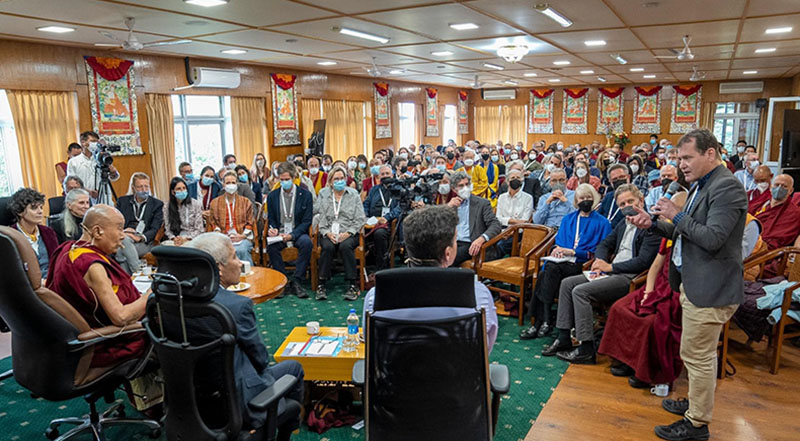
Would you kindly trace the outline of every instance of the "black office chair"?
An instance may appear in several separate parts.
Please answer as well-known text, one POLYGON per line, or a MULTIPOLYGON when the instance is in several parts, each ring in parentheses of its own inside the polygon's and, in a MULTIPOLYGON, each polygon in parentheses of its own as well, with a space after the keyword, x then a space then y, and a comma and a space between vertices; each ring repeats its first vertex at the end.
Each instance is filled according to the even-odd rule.
MULTIPOLYGON (((248 403, 251 409, 267 411, 266 424, 254 432, 243 425, 243 411, 237 387, 233 362, 237 331, 233 318, 227 308, 212 301, 219 286, 218 266, 210 255, 202 251, 184 247, 158 246, 151 251, 159 263, 159 271, 154 277, 153 294, 148 301, 145 328, 154 344, 165 380, 167 405, 165 428, 168 440, 214 441, 237 440, 274 440, 276 431, 293 418, 298 419, 300 405, 295 401, 283 398, 298 381, 296 377, 288 375, 282 377, 248 403)), ((283 431, 280 435, 288 437, 290 433, 283 431)))
POLYGON ((64 208, 65 204, 65 196, 59 196, 55 197, 52 197, 48 199, 49 212, 50 216, 56 215, 62 212, 64 208))
MULTIPOLYGON (((5 226, 11 226, 15 220, 8 207, 11 197, 0 198, 0 225, 5 226)), ((4 320, 0 316, 0 333, 4 333, 11 332, 4 320)), ((10 370, 0 373, 0 381, 4 380, 13 376, 13 370, 10 370)))
POLYGON ((3 281, 0 285, 0 314, 12 331, 12 360, 15 380, 35 395, 51 401, 63 401, 83 396, 90 408, 89 415, 78 418, 64 418, 53 420, 44 435, 53 440, 59 436, 58 427, 63 424, 77 425, 58 439, 65 440, 88 431, 92 432, 94 441, 106 440, 102 430, 109 425, 142 424, 150 430, 150 436, 156 438, 161 435, 158 421, 124 418, 123 403, 111 405, 102 414, 97 411, 96 402, 103 397, 107 403, 113 403, 115 389, 152 367, 146 354, 142 359, 133 359, 105 368, 90 367, 95 345, 129 334, 145 331, 140 325, 124 329, 114 326, 92 329, 77 311, 61 297, 41 285, 41 274, 36 257, 26 238, 19 232, 8 227, 0 227, 0 262, 4 262, 3 281))
POLYGON ((474 273, 469 270, 441 268, 400 268, 376 272, 376 290, 373 311, 365 311, 366 362, 358 362, 353 368, 353 382, 365 385, 366 430, 369 438, 383 441, 427 439, 462 441, 492 439, 498 415, 500 397, 509 391, 509 373, 505 365, 489 365, 484 309, 477 309, 474 294, 474 273), (409 281, 413 281, 413 289, 409 289, 409 281))

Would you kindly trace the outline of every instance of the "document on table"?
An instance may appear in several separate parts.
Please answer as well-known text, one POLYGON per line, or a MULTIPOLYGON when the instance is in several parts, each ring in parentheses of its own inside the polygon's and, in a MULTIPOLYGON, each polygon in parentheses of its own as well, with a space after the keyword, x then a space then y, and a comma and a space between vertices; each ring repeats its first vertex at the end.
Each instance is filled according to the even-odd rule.
POLYGON ((307 343, 301 342, 291 342, 286 344, 287 345, 283 353, 283 357, 293 357, 300 356, 302 351, 306 344, 307 343))
POLYGON ((609 277, 609 275, 601 272, 585 271, 583 271, 583 275, 585 276, 587 280, 592 281, 603 279, 609 277))
POLYGON ((141 294, 145 294, 151 287, 152 283, 152 279, 148 276, 138 276, 133 279, 133 283, 136 288, 141 294))
POLYGON ((328 337, 316 336, 318 337, 313 337, 306 343, 302 353, 303 356, 327 356, 332 357, 337 355, 340 349, 342 341, 342 338, 338 337, 328 337))
POLYGON ((572 255, 574 256, 567 256, 559 258, 551 256, 547 256, 542 258, 541 260, 556 263, 562 263, 566 262, 575 263, 576 261, 576 256, 572 255))

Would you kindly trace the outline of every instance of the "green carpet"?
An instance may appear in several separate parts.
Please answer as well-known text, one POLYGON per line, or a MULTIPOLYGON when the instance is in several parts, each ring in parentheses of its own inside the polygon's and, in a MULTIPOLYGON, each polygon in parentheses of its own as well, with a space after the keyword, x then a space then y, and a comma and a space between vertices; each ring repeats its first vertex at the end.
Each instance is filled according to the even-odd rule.
MULTIPOLYGON (((565 372, 567 364, 555 358, 540 357, 541 347, 552 340, 535 340, 531 342, 520 342, 517 336, 520 329, 515 318, 500 317, 498 337, 490 357, 490 362, 504 364, 509 367, 512 382, 510 391, 502 400, 496 436, 496 440, 507 441, 522 440, 565 372)), ((360 315, 362 311, 363 302, 361 298, 355 302, 347 302, 341 299, 346 289, 343 279, 336 277, 328 283, 328 301, 318 302, 310 298, 301 300, 291 297, 271 301, 256 306, 255 310, 267 349, 271 354, 279 347, 284 337, 296 326, 303 326, 307 321, 318 320, 322 326, 343 326, 350 308, 354 306, 360 315)), ((88 411, 88 405, 81 399, 55 403, 31 398, 29 393, 12 379, 0 382, 0 441, 31 440, 46 440, 43 434, 50 420, 55 418, 82 415, 88 411)), ((310 431, 303 425, 299 435, 292 438, 299 441, 338 441, 364 439, 364 429, 357 431, 349 427, 332 429, 321 435, 310 431)), ((145 433, 127 428, 108 428, 107 433, 109 440, 150 440, 145 433)), ((0 360, 0 373, 11 367, 11 358, 0 360)), ((123 399, 122 394, 118 392, 118 399, 123 399)), ((62 433, 69 429, 62 426, 62 433)), ((81 439, 92 439, 87 435, 81 439)))

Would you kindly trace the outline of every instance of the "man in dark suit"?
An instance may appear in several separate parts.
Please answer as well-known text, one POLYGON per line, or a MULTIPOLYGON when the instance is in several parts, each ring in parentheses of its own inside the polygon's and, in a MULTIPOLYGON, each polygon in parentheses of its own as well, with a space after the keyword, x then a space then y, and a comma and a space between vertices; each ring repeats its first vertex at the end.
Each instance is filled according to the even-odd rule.
MULTIPOLYGON (((387 181, 393 177, 393 172, 391 166, 384 164, 379 168, 378 181, 369 191, 363 202, 364 212, 368 218, 373 217, 377 218, 377 223, 369 233, 374 245, 376 266, 378 270, 388 268, 389 262, 387 255, 388 249, 391 239, 391 223, 396 219, 400 220, 402 211, 396 198, 393 198, 390 191, 386 186, 387 181)), ((402 227, 398 225, 398 230, 402 227)))
MULTIPOLYGON (((203 233, 188 243, 187 246, 204 251, 211 255, 217 263, 220 277, 220 285, 213 301, 227 308, 234 320, 237 332, 237 343, 234 354, 234 364, 235 382, 244 414, 245 427, 256 429, 264 425, 266 418, 266 412, 252 410, 248 404, 253 398, 273 384, 276 379, 288 374, 298 378, 296 385, 286 397, 302 403, 303 395, 303 378, 304 374, 302 366, 297 361, 285 361, 269 367, 269 355, 261 338, 251 299, 230 292, 222 287, 238 284, 240 279, 241 263, 237 258, 233 247, 229 238, 221 233, 203 233)), ((210 330, 205 322, 195 323, 189 320, 187 326, 189 333, 202 338, 210 330)), ((288 421, 278 429, 278 439, 289 439, 290 432, 299 427, 299 420, 288 421)), ((285 408, 285 400, 281 398, 278 409, 279 413, 285 408)))
POLYGON ((613 188, 607 191, 600 205, 597 209, 598 213, 606 217, 614 228, 625 218, 620 211, 620 207, 617 205, 614 191, 622 185, 631 182, 631 177, 627 165, 618 163, 611 166, 606 171, 608 179, 613 188))
MULTIPOLYGON (((539 197, 544 193, 539 180, 531 176, 529 176, 523 179, 523 184, 522 191, 532 196, 533 200, 533 207, 537 206, 539 197)), ((517 169, 524 173, 525 168, 524 164, 520 159, 506 164, 506 175, 510 170, 517 169)), ((500 187, 498 193, 498 195, 508 191, 508 185, 505 180, 500 187)))
POLYGON ((674 247, 669 269, 669 278, 672 289, 679 292, 682 311, 682 330, 680 354, 688 373, 689 385, 688 401, 663 400, 662 407, 684 417, 671 425, 655 427, 655 432, 660 438, 671 440, 708 439, 716 383, 717 361, 716 351, 720 333, 724 324, 730 319, 743 299, 743 273, 741 240, 745 226, 748 202, 743 186, 722 163, 717 140, 708 129, 696 129, 684 135, 678 143, 678 153, 681 160, 680 167, 688 182, 693 184, 683 211, 667 198, 661 198, 650 210, 662 218, 656 222, 643 210, 629 220, 641 229, 649 229, 658 235, 674 240, 674 247))
MULTIPOLYGON (((457 253, 452 266, 457 267, 478 254, 484 243, 499 234, 502 230, 502 226, 496 217, 488 200, 472 194, 471 177, 462 171, 454 173, 450 178, 451 188, 458 194, 449 201, 448 205, 456 209, 458 213, 459 221, 457 227, 457 253)), ((486 251, 486 261, 498 258, 500 253, 495 245, 486 251)))
POLYGON ((295 184, 294 180, 299 178, 295 165, 290 162, 283 162, 278 165, 277 172, 281 187, 269 193, 267 200, 268 224, 268 238, 281 237, 280 241, 268 245, 268 255, 273 268, 278 271, 285 273, 285 264, 281 252, 285 248, 291 244, 298 249, 298 255, 293 276, 289 276, 288 292, 293 293, 299 298, 309 297, 301 285, 310 262, 312 248, 312 244, 309 233, 313 218, 313 200, 309 191, 295 184))
POLYGON ((144 173, 137 172, 132 175, 131 180, 129 194, 119 198, 116 203, 116 207, 122 214, 125 220, 124 230, 126 234, 133 242, 139 258, 147 254, 154 245, 155 238, 164 221, 163 208, 163 202, 151 195, 149 176, 144 173))

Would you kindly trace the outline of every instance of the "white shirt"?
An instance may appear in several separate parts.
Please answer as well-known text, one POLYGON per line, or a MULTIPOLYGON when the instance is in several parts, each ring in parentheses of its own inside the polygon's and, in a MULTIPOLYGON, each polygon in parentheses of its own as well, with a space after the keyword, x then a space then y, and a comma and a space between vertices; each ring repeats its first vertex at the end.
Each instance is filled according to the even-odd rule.
POLYGON ((626 221, 626 228, 623 234, 618 252, 612 262, 613 263, 618 263, 630 260, 633 258, 634 235, 636 231, 636 228, 633 224, 626 221))
POLYGON ((520 188, 514 196, 510 196, 510 192, 503 193, 499 195, 497 204, 496 217, 503 226, 509 226, 509 219, 516 219, 528 222, 531 218, 533 210, 533 199, 531 195, 525 192, 520 188))
MULTIPOLYGON (((78 176, 83 182, 85 190, 98 190, 97 186, 100 176, 100 172, 96 168, 96 163, 93 158, 84 156, 86 155, 82 153, 68 160, 67 169, 67 176, 78 176)), ((119 173, 111 173, 109 177, 112 182, 119 179, 119 173)))

